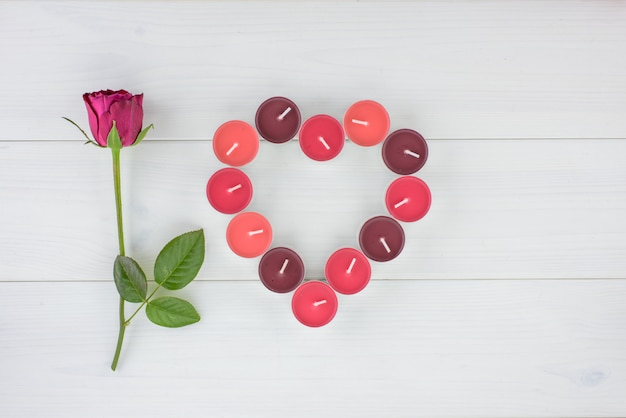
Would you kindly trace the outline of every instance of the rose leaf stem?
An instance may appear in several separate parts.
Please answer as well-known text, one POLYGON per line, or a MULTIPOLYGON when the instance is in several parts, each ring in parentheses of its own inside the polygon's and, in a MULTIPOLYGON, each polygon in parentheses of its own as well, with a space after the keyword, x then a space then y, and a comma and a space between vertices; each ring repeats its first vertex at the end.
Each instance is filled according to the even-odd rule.
MULTIPOLYGON (((122 214, 121 187, 120 162, 120 152, 121 148, 112 147, 114 185, 117 222, 119 249, 119 254, 124 257, 125 255, 122 214)), ((125 304, 124 300, 120 295, 119 308, 119 330, 115 354, 110 368, 115 372, 121 352, 126 326, 125 314, 124 313, 125 304)))

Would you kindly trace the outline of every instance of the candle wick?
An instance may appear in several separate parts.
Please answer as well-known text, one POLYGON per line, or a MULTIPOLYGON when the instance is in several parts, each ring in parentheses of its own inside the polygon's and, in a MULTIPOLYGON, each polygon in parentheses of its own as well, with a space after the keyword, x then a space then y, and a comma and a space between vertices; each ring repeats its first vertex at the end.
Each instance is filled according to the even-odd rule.
POLYGON ((385 249, 387 253, 391 253, 391 250, 384 237, 381 237, 380 240, 381 243, 385 249))
POLYGON ((352 123, 359 124, 365 126, 369 125, 367 121, 364 121, 356 119, 351 119, 352 123))
POLYGON ((284 112, 279 115, 277 119, 281 121, 285 118, 284 117, 293 109, 290 107, 288 107, 284 112))
POLYGON ((284 274, 284 272, 289 262, 289 259, 285 259, 281 268, 279 271, 280 274, 284 274))
POLYGON ((251 236, 263 233, 264 231, 263 229, 259 229, 261 230, 249 231, 249 236, 251 236))
POLYGON ((324 304, 328 303, 327 302, 327 300, 319 300, 321 301, 317 301, 313 303, 313 306, 317 307, 318 306, 324 304))
POLYGON ((326 149, 326 150, 330 150, 330 147, 323 137, 321 137, 320 135, 319 140, 323 145, 326 149))
POLYGON ((226 153, 227 157, 228 156, 239 146, 239 144, 235 142, 231 147, 226 153))
POLYGON ((408 150, 404 150, 404 154, 407 155, 417 158, 420 158, 420 155, 407 149, 408 150))
POLYGON ((394 207, 394 208, 398 209, 397 208, 409 202, 409 200, 408 198, 404 198, 403 200, 395 204, 394 207))
POLYGON ((230 193, 231 193, 236 190, 242 188, 242 185, 241 184, 237 184, 237 185, 232 187, 226 190, 230 193))
POLYGON ((347 270, 346 271, 347 274, 350 274, 355 264, 356 260, 356 258, 352 258, 351 262, 347 270))

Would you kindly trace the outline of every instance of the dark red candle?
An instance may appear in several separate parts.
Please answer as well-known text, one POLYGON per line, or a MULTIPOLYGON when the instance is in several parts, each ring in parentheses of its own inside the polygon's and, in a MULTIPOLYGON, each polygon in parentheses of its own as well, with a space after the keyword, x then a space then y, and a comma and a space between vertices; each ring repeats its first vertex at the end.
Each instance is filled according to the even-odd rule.
POLYGON ((389 169, 398 174, 404 175, 413 174, 422 168, 426 162, 428 157, 428 149, 427 144, 423 137, 416 131, 409 129, 401 129, 393 132, 389 135, 383 144, 382 151, 383 160, 389 169))
POLYGON ((256 113, 255 122, 258 131, 261 136, 272 143, 283 143, 288 141, 295 137, 300 127, 301 119, 300 111, 293 101, 283 97, 272 97, 263 102, 259 107, 256 113))
POLYGON ((413 222, 418 220, 425 216, 429 209, 431 204, 431 192, 425 182, 418 178, 411 176, 403 176, 393 181, 387 189, 385 200, 388 211, 395 219, 406 222, 413 222))
POLYGON ((334 252, 329 258, 325 267, 325 275, 331 287, 341 294, 354 294, 359 292, 365 288, 369 282, 371 275, 371 267, 366 257, 358 250, 351 248, 343 248, 334 252))
POLYGON ((395 220, 386 216, 377 216, 366 221, 359 234, 359 244, 364 254, 369 258, 375 261, 389 261, 397 257, 403 249, 405 240, 404 232, 400 224, 395 220))
POLYGON ((224 168, 214 173, 210 178, 206 187, 206 195, 211 205, 218 211, 222 213, 229 214, 237 213, 245 209, 251 200, 253 192, 252 184, 247 175, 240 170, 233 168, 224 168))
POLYGON ((317 161, 324 161, 329 160, 337 156, 343 148, 345 141, 344 131, 341 123, 334 118, 328 115, 315 115, 305 121, 300 130, 299 137, 299 141, 302 151, 310 158, 317 161))
POLYGON ((270 250, 263 255, 259 264, 259 276, 262 282, 269 290, 279 293, 287 293, 292 291, 298 287, 304 278, 305 273, 304 264, 302 260, 297 253, 288 248, 282 247, 278 247, 270 250))
POLYGON ((324 283, 317 281, 310 281, 303 284, 296 289, 292 298, 292 310, 296 319, 306 326, 313 327, 319 327, 327 324, 333 319, 337 311, 338 305, 337 297, 333 289, 324 283))
POLYGON ((257 133, 253 127, 245 122, 236 120, 226 122, 219 127, 214 134, 213 143, 214 153, 221 162, 233 166, 241 166, 250 162, 256 157, 259 147, 259 139, 257 133))

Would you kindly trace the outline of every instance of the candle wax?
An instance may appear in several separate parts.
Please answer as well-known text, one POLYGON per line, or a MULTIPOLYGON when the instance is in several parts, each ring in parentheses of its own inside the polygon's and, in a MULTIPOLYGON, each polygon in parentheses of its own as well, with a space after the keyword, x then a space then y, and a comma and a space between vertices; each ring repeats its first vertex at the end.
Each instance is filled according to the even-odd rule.
POLYGON ((382 262, 391 260, 397 257, 401 252, 404 246, 405 241, 405 237, 403 229, 397 221, 387 216, 377 216, 366 221, 359 234, 359 244, 364 254, 369 258, 373 260, 382 262))
POLYGON ((245 212, 237 215, 230 221, 226 231, 227 242, 232 251, 239 256, 247 258, 252 258, 262 255, 269 247, 272 240, 272 230, 269 221, 261 215, 255 212, 245 212))
POLYGON ((428 157, 428 146, 422 135, 415 131, 410 129, 401 129, 395 131, 389 135, 383 144, 382 151, 383 161, 389 169, 398 174, 405 175, 413 174, 422 168, 426 162, 428 157))
POLYGON ((349 107, 344 116, 344 128, 348 138, 358 145, 365 146, 372 146, 377 144, 384 140, 389 130, 390 125, 389 116, 385 108, 377 102, 370 100, 363 100, 355 103, 349 107))
POLYGON ((296 252, 288 248, 282 247, 277 247, 266 252, 261 259, 259 266, 259 276, 262 282, 269 290, 279 293, 287 293, 292 291, 298 287, 304 278, 305 273, 304 264, 302 260, 296 252))
POLYGON ((354 294, 359 292, 365 288, 369 282, 371 275, 371 267, 366 257, 358 250, 351 248, 343 248, 334 252, 329 258, 325 267, 325 275, 330 286, 338 292, 344 294, 354 294))
POLYGON ((257 110, 255 117, 255 123, 258 131, 261 136, 270 142, 277 143, 284 143, 294 138, 300 128, 301 118, 300 111, 293 101, 283 97, 272 97, 263 102, 257 110))
POLYGON ((219 127, 214 134, 213 143, 213 149, 216 156, 222 163, 234 166, 241 166, 250 162, 256 157, 259 147, 259 140, 258 135, 254 128, 246 122, 236 120, 226 122, 219 127))
POLYGON ((294 293, 292 300, 292 310, 296 319, 306 326, 313 327, 319 327, 328 324, 334 317, 337 311, 338 305, 337 297, 333 289, 324 283, 317 281, 309 281, 299 286, 294 293))
POLYGON ((324 161, 329 160, 337 156, 343 148, 345 141, 344 131, 339 121, 328 115, 315 115, 305 121, 300 130, 299 137, 299 143, 304 154, 310 158, 317 161, 324 161))
POLYGON ((420 179, 412 176, 403 176, 393 181, 388 188, 386 193, 385 200, 388 211, 395 219, 406 222, 413 222, 423 218, 430 209, 431 201, 431 193, 426 183, 420 179))
POLYGON ((251 181, 246 174, 239 170, 234 168, 224 168, 214 173, 209 180, 206 187, 207 198, 212 206, 221 213, 230 214, 238 213, 247 207, 252 198, 253 190, 251 181))

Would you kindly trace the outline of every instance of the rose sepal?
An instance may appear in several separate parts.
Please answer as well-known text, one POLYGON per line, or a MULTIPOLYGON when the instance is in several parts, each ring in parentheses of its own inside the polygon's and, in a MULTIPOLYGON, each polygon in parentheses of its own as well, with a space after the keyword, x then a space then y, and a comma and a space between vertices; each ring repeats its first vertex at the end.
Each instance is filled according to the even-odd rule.
POLYGON ((107 147, 110 148, 115 151, 119 151, 123 147, 122 144, 120 136, 116 126, 116 122, 114 120, 110 131, 109 132, 107 139, 107 147))
POLYGON ((63 116, 62 118, 74 125, 85 137, 88 140, 83 144, 85 144, 89 143, 98 147, 102 148, 102 146, 95 141, 91 139, 81 127, 76 123, 72 120, 68 118, 63 116))
POLYGON ((151 124, 145 128, 138 134, 137 138, 133 144, 130 146, 135 146, 141 142, 147 134, 150 129, 154 128, 154 126, 155 125, 151 124))

